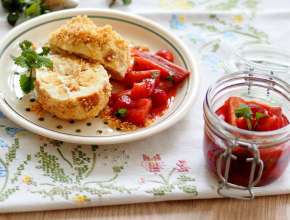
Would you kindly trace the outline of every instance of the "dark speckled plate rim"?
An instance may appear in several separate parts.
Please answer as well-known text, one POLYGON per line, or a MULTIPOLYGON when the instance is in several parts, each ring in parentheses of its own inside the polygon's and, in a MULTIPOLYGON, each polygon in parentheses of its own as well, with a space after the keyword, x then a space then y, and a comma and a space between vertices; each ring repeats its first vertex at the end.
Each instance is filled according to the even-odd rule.
MULTIPOLYGON (((131 132, 124 132, 123 134, 111 135, 100 135, 90 136, 67 133, 50 129, 42 126, 30 120, 17 112, 4 98, 4 102, 15 114, 19 116, 26 121, 38 127, 56 134, 60 134, 68 136, 83 138, 99 138, 97 139, 111 138, 123 136, 127 136, 133 133, 140 133, 145 130, 155 127, 166 120, 173 116, 178 109, 184 102, 189 90, 189 84, 187 80, 186 85, 186 91, 182 99, 177 107, 165 117, 162 117, 155 122, 150 126, 145 128, 141 128, 135 131, 131 132)), ((126 23, 142 28, 156 35, 172 47, 179 56, 182 61, 185 68, 188 68, 187 64, 182 54, 176 47, 173 43, 168 40, 162 35, 151 29, 143 25, 127 20, 120 18, 108 16, 88 15, 88 17, 120 21, 126 23)), ((18 38, 25 33, 30 31, 40 26, 57 21, 66 20, 71 18, 76 15, 67 16, 60 18, 52 19, 48 21, 42 22, 30 27, 27 29, 19 33, 9 41, 1 51, 0 54, 0 59, 5 52, 8 47, 18 38)), ((69 11, 74 11, 72 10, 66 10, 69 11)), ((117 12, 121 14, 123 13, 117 12)))

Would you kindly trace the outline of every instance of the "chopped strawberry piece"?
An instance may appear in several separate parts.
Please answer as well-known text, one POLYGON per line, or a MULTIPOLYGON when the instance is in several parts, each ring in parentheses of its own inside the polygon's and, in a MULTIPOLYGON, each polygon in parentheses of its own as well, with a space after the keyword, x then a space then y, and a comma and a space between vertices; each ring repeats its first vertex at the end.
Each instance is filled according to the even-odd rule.
POLYGON ((130 96, 131 94, 131 90, 122 90, 124 91, 114 92, 112 93, 110 98, 110 102, 114 102, 118 99, 117 98, 123 95, 127 95, 130 96))
POLYGON ((269 109, 269 113, 272 115, 276 115, 278 117, 282 117, 282 109, 279 107, 270 107, 269 109))
POLYGON ((174 57, 172 53, 168 50, 162 49, 163 50, 158 50, 156 53, 156 55, 161 57, 171 62, 174 62, 174 57))
POLYGON ((224 105, 220 107, 216 112, 217 115, 223 120, 225 120, 227 108, 226 110, 225 105, 224 105))
POLYGON ((131 91, 131 96, 133 99, 137 99, 150 97, 156 85, 155 83, 156 83, 155 79, 146 79, 139 83, 134 83, 133 87, 131 91))
POLYGON ((289 124, 289 120, 287 119, 285 115, 282 115, 282 127, 287 126, 289 124))
POLYGON ((254 116, 255 115, 256 115, 257 112, 265 114, 269 114, 268 113, 267 109, 266 109, 262 106, 255 103, 246 102, 249 104, 247 104, 250 108, 254 116))
POLYGON ((126 117, 126 121, 127 121, 139 126, 144 126, 147 118, 152 106, 152 101, 149 99, 144 98, 136 101, 135 106, 134 108, 128 110, 127 116, 126 117))
POLYGON ((235 110, 240 107, 241 104, 246 104, 246 103, 242 98, 236 97, 230 97, 225 103, 226 113, 225 118, 226 122, 227 122, 232 125, 236 126, 236 120, 237 118, 235 114, 235 110))
POLYGON ((274 115, 270 117, 261 118, 255 129, 257 131, 271 131, 279 129, 282 127, 283 127, 282 124, 283 123, 281 119, 281 117, 276 117, 278 116, 274 115))
POLYGON ((131 94, 131 90, 123 90, 123 91, 112 93, 109 101, 109 106, 113 108, 115 111, 115 104, 118 99, 123 96, 129 96, 130 98, 131 94))
POLYGON ((135 83, 140 82, 145 79, 147 79, 154 78, 159 76, 160 72, 159 70, 147 70, 145 71, 134 71, 128 72, 125 76, 124 82, 128 85, 131 86, 135 83))
POLYGON ((242 118, 237 118, 236 121, 236 125, 238 128, 248 130, 248 126, 247 122, 245 118, 241 117, 242 118))
POLYGON ((271 115, 275 115, 279 117, 282 116, 282 109, 279 107, 272 106, 274 107, 272 107, 264 103, 263 103, 256 101, 248 101, 247 103, 250 105, 254 105, 259 106, 259 109, 263 109, 269 113, 271 115))
POLYGON ((134 102, 131 98, 130 96, 126 95, 123 95, 119 96, 116 100, 114 104, 114 110, 116 110, 120 108, 126 108, 126 109, 134 107, 134 102))
POLYGON ((171 87, 172 89, 174 85, 173 84, 171 81, 163 80, 161 81, 160 82, 158 86, 158 88, 163 89, 161 90, 167 91, 171 89, 171 87))
POLYGON ((258 131, 271 131, 276 130, 288 125, 289 121, 283 113, 281 107, 272 107, 263 103, 260 103, 256 101, 246 101, 241 98, 237 97, 230 97, 225 103, 224 105, 219 108, 216 112, 221 118, 222 116, 224 120, 230 124, 242 129, 258 131))
POLYGON ((164 90, 158 89, 154 89, 154 90, 151 97, 152 101, 153 108, 154 107, 166 107, 168 103, 168 100, 169 98, 167 94, 164 90))

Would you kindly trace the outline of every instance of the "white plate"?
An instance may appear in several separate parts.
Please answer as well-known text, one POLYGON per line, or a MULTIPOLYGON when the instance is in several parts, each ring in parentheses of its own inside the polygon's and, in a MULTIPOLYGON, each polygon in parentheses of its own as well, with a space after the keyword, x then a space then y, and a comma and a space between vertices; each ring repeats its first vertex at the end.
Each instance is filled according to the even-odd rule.
POLYGON ((10 119, 26 129, 43 136, 67 142, 86 144, 105 144, 122 143, 144 138, 155 134, 171 126, 183 117, 187 111, 192 106, 197 94, 199 79, 195 60, 182 42, 162 27, 145 18, 109 10, 74 9, 51 13, 36 18, 22 24, 10 31, 2 41, 0 45, 0 66, 1 70, 0 79, 0 90, 1 92, 0 105, 2 112, 10 119), (40 120, 35 113, 25 110, 32 105, 30 104, 31 95, 25 96, 20 100, 19 98, 23 95, 19 87, 18 79, 19 75, 15 74, 16 68, 10 57, 12 55, 17 56, 20 52, 18 45, 22 40, 29 40, 35 43, 39 46, 47 42, 50 31, 51 32, 72 17, 78 15, 88 15, 98 25, 110 24, 118 32, 124 37, 134 44, 141 45, 148 45, 151 50, 156 50, 165 48, 171 50, 176 58, 176 63, 183 66, 191 72, 190 76, 179 90, 173 104, 164 115, 155 121, 151 126, 130 132, 122 132, 111 129, 100 119, 96 118, 72 124, 68 122, 57 119, 48 114, 44 118, 44 120, 40 120))

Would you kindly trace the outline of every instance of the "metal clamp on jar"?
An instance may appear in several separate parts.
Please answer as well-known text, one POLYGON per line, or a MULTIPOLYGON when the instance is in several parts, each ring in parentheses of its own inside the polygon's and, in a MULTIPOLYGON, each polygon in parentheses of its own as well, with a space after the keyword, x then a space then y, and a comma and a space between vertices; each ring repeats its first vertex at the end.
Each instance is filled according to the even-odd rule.
POLYGON ((290 113, 290 84, 270 74, 260 74, 251 70, 238 73, 228 74, 217 81, 213 86, 208 89, 203 107, 205 124, 204 133, 204 153, 208 167, 219 178, 220 182, 217 192, 222 196, 243 199, 254 199, 254 194, 253 187, 266 185, 274 181, 280 177, 286 169, 290 159, 290 124, 284 127, 273 131, 254 131, 241 129, 226 122, 216 114, 217 109, 224 104, 229 97, 240 97, 249 101, 256 101, 269 104, 271 106, 280 106, 289 121, 290 113))

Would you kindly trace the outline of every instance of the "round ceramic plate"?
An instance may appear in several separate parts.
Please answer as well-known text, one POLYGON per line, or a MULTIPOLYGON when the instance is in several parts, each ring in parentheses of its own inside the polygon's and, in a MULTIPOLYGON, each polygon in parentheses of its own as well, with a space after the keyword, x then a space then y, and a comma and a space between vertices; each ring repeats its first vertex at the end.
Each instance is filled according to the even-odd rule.
POLYGON ((107 144, 122 143, 144 138, 155 134, 171 126, 183 117, 187 111, 192 106, 195 99, 198 88, 198 73, 195 60, 185 46, 177 38, 160 26, 144 18, 115 11, 103 10, 78 9, 76 10, 66 10, 47 14, 31 20, 22 24, 10 31, 2 41, 0 45, 0 66, 1 70, 0 79, 0 89, 1 93, 0 102, 0 106, 3 113, 10 119, 26 129, 43 136, 67 142, 87 144, 107 144), (173 103, 164 115, 155 121, 151 126, 128 132, 123 132, 109 128, 104 121, 96 117, 88 120, 72 123, 58 119, 49 114, 39 118, 36 113, 29 110, 34 101, 34 94, 27 95, 23 95, 19 86, 19 76, 18 71, 12 61, 11 56, 17 56, 20 52, 18 44, 24 40, 28 40, 40 46, 47 42, 49 34, 63 24, 68 20, 77 15, 87 15, 98 25, 103 25, 108 24, 130 42, 135 45, 147 45, 151 50, 168 49, 173 52, 176 59, 176 63, 186 68, 191 72, 190 76, 178 91, 175 99, 173 103))

